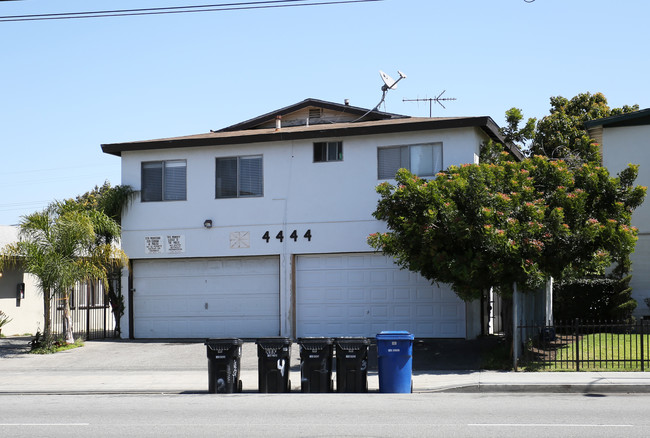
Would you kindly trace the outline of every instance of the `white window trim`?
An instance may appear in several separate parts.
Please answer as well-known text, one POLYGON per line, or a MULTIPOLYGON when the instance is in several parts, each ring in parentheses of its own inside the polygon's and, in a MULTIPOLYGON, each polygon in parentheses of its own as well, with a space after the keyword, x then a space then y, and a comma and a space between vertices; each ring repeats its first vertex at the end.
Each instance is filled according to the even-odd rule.
MULTIPOLYGON (((418 176, 426 178, 434 177, 437 173, 444 169, 444 149, 442 141, 428 141, 430 142, 400 144, 394 145, 383 145, 377 147, 377 176, 378 180, 394 180, 394 175, 389 178, 382 178, 380 175, 380 160, 379 158, 380 150, 387 149, 397 149, 406 147, 409 148, 409 153, 410 151, 410 147, 417 146, 440 146, 440 169, 438 170, 434 169, 433 175, 418 175, 418 176)), ((408 170, 412 172, 411 168, 411 164, 409 161, 407 171, 408 170)), ((410 153, 409 154, 409 159, 410 161, 410 153)))

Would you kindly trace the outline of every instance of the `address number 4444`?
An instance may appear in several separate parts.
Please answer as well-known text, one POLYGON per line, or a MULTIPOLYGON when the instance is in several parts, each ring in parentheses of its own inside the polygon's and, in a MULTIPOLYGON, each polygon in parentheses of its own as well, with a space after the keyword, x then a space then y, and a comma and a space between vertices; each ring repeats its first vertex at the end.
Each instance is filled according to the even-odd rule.
MULTIPOLYGON (((293 230, 291 234, 289 235, 289 239, 293 239, 294 243, 298 240, 299 236, 297 230, 293 230)), ((283 242, 285 238, 284 234, 282 230, 281 230, 276 234, 275 238, 281 242, 283 242)), ((267 231, 263 234, 262 239, 269 243, 271 238, 271 235, 269 231, 267 231)), ((309 228, 302 237, 310 241, 312 237, 311 231, 309 228)))

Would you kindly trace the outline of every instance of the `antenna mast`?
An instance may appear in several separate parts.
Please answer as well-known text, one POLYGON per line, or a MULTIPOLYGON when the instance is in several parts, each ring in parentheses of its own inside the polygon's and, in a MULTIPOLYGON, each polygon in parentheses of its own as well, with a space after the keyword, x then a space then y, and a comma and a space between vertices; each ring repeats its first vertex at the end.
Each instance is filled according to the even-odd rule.
POLYGON ((429 117, 432 117, 432 103, 435 102, 445 109, 447 108, 442 104, 442 101, 454 101, 458 99, 454 98, 444 98, 440 97, 445 93, 446 90, 443 90, 439 95, 433 98, 425 98, 407 99, 403 99, 403 102, 409 101, 410 102, 416 102, 429 101, 429 117))

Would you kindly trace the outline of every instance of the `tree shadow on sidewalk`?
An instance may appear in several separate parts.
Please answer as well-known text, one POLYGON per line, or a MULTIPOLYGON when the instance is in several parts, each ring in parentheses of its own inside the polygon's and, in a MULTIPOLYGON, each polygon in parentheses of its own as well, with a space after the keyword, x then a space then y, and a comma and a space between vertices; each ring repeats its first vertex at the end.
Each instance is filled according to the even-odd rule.
POLYGON ((9 358, 26 354, 30 353, 31 347, 31 343, 32 337, 28 336, 14 337, 0 338, 0 358, 9 358))
MULTIPOLYGON (((413 350, 413 372, 421 372, 441 370, 478 370, 483 368, 485 358, 489 352, 495 349, 503 342, 502 338, 492 336, 488 337, 481 337, 475 340, 455 339, 429 339, 419 338, 414 341, 413 350)), ((372 344, 369 351, 369 370, 377 370, 377 350, 376 345, 372 344)))

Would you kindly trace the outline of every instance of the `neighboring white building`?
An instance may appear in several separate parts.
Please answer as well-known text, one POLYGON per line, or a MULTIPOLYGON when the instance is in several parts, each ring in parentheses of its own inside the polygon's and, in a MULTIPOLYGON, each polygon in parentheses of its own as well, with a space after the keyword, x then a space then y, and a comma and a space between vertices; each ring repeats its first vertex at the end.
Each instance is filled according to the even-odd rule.
MULTIPOLYGON (((603 165, 614 175, 620 172, 630 163, 640 165, 636 184, 648 187, 650 183, 650 124, 650 108, 616 116, 590 121, 585 124, 591 137, 595 139, 600 145, 603 159, 603 165)), ((632 266, 632 279, 630 283, 632 290, 632 297, 637 300, 638 305, 634 315, 638 317, 650 315, 650 310, 643 299, 650 297, 650 203, 647 199, 633 214, 632 224, 639 229, 638 240, 635 251, 631 256, 632 266)))
POLYGON ((373 336, 381 330, 410 330, 416 337, 471 338, 480 333, 480 304, 463 302, 445 285, 435 286, 417 274, 397 268, 392 259, 376 253, 366 243, 367 235, 385 230, 385 225, 372 217, 378 198, 374 188, 404 166, 424 177, 431 176, 452 164, 477 163, 481 145, 489 139, 501 140, 496 123, 489 117, 413 118, 312 99, 308 100, 214 132, 178 138, 102 145, 103 152, 122 157, 122 183, 138 191, 137 197, 125 212, 122 222, 122 246, 131 260, 128 276, 123 277, 123 287, 128 297, 122 336, 136 338, 192 338, 233 336, 247 338, 274 336, 373 336))
MULTIPOLYGON (((34 335, 38 329, 43 329, 44 314, 43 297, 38 286, 38 279, 30 274, 24 272, 18 268, 5 268, 0 271, 0 309, 13 320, 2 328, 2 332, 5 336, 29 334, 34 335), (18 296, 19 288, 24 291, 24 298, 18 296)), ((0 226, 0 248, 18 240, 19 227, 15 226, 0 226)))

